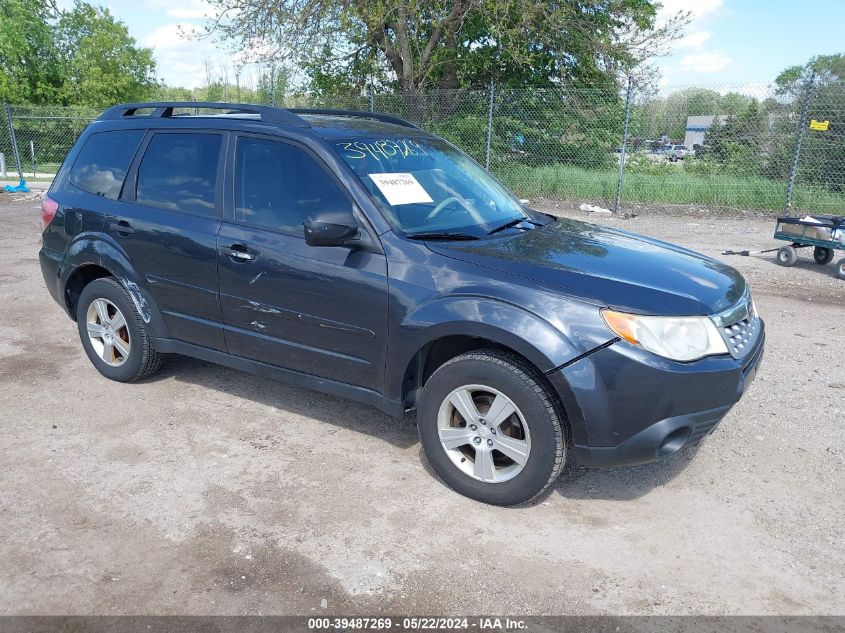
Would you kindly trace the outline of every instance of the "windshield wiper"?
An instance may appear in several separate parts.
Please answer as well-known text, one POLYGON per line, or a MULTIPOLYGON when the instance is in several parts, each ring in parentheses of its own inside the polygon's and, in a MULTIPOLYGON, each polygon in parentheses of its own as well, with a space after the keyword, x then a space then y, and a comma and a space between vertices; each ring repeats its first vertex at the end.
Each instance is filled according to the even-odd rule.
POLYGON ((536 224, 526 217, 520 217, 511 220, 489 231, 487 234, 491 235, 515 226, 524 222, 529 222, 533 224, 536 224))
POLYGON ((440 232, 433 231, 431 232, 422 232, 407 234, 406 237, 410 239, 421 240, 476 240, 480 238, 479 237, 468 233, 440 231, 440 232))

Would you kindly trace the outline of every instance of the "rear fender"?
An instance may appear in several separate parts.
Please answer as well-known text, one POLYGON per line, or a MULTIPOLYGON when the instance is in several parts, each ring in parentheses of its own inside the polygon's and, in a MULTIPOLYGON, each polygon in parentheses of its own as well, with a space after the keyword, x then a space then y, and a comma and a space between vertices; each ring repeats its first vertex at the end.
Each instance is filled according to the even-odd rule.
POLYGON ((165 337, 166 334, 160 312, 153 298, 146 280, 134 269, 125 253, 116 242, 95 234, 81 234, 70 244, 59 273, 64 296, 67 305, 67 283, 73 273, 83 266, 96 265, 105 269, 118 280, 130 296, 140 315, 154 337, 165 337))

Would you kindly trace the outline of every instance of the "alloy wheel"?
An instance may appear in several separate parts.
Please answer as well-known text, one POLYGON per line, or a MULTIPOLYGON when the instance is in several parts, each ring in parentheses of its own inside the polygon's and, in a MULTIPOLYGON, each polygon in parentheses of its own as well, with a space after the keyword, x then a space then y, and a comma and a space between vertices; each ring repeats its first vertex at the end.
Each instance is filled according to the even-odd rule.
POLYGON ((496 389, 482 385, 466 385, 452 391, 443 401, 438 412, 438 433, 441 444, 452 462, 465 474, 477 480, 487 483, 499 483, 510 480, 522 471, 528 460, 531 448, 530 432, 522 414, 510 398, 496 389))
POLYGON ((98 356, 109 366, 118 367, 126 363, 131 351, 131 338, 125 317, 115 304, 105 298, 99 298, 91 302, 86 313, 86 325, 90 344, 98 356))

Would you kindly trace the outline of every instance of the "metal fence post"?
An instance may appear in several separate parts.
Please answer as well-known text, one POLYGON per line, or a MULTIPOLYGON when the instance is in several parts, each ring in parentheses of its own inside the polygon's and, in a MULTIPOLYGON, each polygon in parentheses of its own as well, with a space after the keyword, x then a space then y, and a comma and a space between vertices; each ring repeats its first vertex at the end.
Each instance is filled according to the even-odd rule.
POLYGON ((12 147, 19 178, 23 180, 22 166, 13 124, 12 113, 9 104, 4 102, 4 108, 12 147))
POLYGON ((489 171, 490 166, 491 148, 492 136, 493 114, 495 93, 494 82, 493 78, 491 78, 489 88, 488 120, 487 123, 486 149, 485 156, 485 169, 489 171))
POLYGON ((622 142, 620 156, 616 196, 613 212, 618 215, 620 209, 623 183, 627 148, 630 117, 632 105, 633 85, 633 77, 629 75, 627 89, 622 142))
POLYGON ((787 186, 785 206, 785 212, 789 212, 792 206, 794 187, 799 166, 801 150, 807 124, 807 116, 810 103, 815 84, 816 72, 814 69, 807 83, 807 84, 797 127, 795 149, 787 186))
POLYGON ((374 91, 372 85, 369 88, 368 96, 369 98, 369 106, 370 112, 375 112, 375 96, 374 91))

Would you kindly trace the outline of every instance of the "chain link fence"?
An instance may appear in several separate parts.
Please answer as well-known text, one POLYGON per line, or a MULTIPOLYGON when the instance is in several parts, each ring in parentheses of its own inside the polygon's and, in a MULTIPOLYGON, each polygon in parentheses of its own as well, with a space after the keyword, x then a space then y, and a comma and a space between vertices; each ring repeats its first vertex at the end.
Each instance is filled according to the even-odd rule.
MULTIPOLYGON (((402 116, 456 144, 522 196, 555 198, 628 212, 657 207, 764 210, 789 210, 796 213, 845 214, 845 83, 814 77, 790 90, 766 84, 641 88, 632 84, 629 90, 507 89, 492 85, 487 90, 453 90, 411 94, 374 92, 348 97, 293 95, 278 100, 278 106, 371 110, 402 116)), ((98 116, 98 111, 76 108, 10 106, 11 124, 17 143, 25 179, 49 179, 86 125, 98 116)), ((9 177, 16 177, 9 124, 0 125, 0 152, 5 155, 9 177)))
POLYGON ((0 132, 0 152, 5 156, 5 165, 7 173, 2 175, 8 178, 16 178, 18 166, 15 162, 15 148, 12 141, 16 141, 22 176, 28 180, 50 180, 57 171, 65 157, 87 125, 97 118, 100 113, 97 109, 53 106, 13 106, 5 106, 3 128, 0 132))

